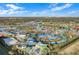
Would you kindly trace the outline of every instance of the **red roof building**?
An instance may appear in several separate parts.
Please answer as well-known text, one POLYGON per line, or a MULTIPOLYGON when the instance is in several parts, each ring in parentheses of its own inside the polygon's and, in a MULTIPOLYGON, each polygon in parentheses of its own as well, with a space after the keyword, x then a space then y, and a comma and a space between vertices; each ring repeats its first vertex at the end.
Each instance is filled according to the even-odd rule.
POLYGON ((79 30, 79 26, 75 26, 75 28, 73 29, 79 30))

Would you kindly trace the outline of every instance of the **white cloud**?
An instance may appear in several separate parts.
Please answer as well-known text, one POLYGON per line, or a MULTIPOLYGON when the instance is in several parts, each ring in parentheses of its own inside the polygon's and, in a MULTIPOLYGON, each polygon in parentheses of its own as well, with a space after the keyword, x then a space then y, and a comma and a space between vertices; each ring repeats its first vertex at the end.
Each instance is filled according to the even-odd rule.
POLYGON ((17 6, 13 4, 8 4, 5 6, 9 7, 14 10, 23 9, 22 7, 17 6))
POLYGON ((66 8, 68 8, 72 6, 72 4, 66 4, 63 6, 52 8, 51 7, 51 11, 57 11, 62 10, 66 8))
POLYGON ((58 15, 56 12, 57 11, 62 10, 66 8, 68 8, 72 6, 72 4, 65 4, 64 6, 60 6, 60 7, 57 5, 58 3, 54 4, 51 4, 51 8, 47 7, 49 8, 39 11, 38 10, 36 11, 31 11, 27 10, 22 7, 19 6, 15 4, 8 4, 4 5, 7 6, 5 7, 9 9, 6 10, 6 9, 2 7, 2 10, 0 7, 0 14, 14 15, 23 15, 23 14, 27 16, 27 15, 34 16, 44 16, 49 15, 53 16, 54 15, 58 15), (54 12, 54 11, 55 11, 55 12, 54 12))
POLYGON ((9 10, 0 10, 0 14, 6 14, 8 11, 9 10))
MULTIPOLYGON (((53 3, 55 4, 50 4, 48 8, 44 10, 35 12, 33 12, 30 14, 35 16, 42 15, 40 16, 44 15, 46 15, 44 16, 48 15, 55 16, 53 15, 57 16, 56 15, 59 16, 56 12, 57 11, 58 11, 68 8, 72 6, 72 4, 65 4, 64 6, 60 6, 60 8, 57 4, 59 3, 53 3), (49 8, 50 8, 50 9, 49 10, 49 8)), ((62 13, 60 16, 63 16, 62 13)))
POLYGON ((60 3, 52 3, 47 7, 50 8, 55 7, 60 3))
POLYGON ((22 14, 22 13, 29 12, 27 10, 24 10, 24 8, 23 7, 16 6, 15 4, 6 4, 5 6, 6 6, 6 8, 8 8, 8 9, 6 9, 2 7, 0 7, 0 14, 7 14, 7 15, 11 15, 14 14, 15 15, 15 14, 19 14, 19 13, 22 14), (8 7, 9 7, 9 8, 8 7))
POLYGON ((9 9, 8 10, 2 9, 0 12, 0 14, 8 14, 6 15, 13 13, 13 10, 9 9))
POLYGON ((79 10, 76 10, 68 12, 68 14, 70 14, 79 13, 79 10))
POLYGON ((31 11, 29 14, 33 16, 45 16, 49 14, 50 14, 48 9, 44 9, 46 10, 36 11, 31 11))

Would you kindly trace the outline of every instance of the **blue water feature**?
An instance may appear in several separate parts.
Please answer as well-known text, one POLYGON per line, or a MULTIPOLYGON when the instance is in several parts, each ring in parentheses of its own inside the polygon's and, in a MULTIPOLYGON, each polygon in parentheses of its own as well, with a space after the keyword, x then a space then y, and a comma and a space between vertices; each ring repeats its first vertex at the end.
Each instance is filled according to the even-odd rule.
MULTIPOLYGON (((48 37, 46 36, 51 36, 51 37, 47 39, 49 40, 53 40, 59 38, 61 38, 61 41, 55 42, 48 42, 51 44, 59 44, 66 41, 66 36, 65 38, 63 34, 59 35, 56 35, 52 33, 53 34, 47 34, 43 33, 45 34, 38 34, 37 36, 41 38, 48 37)), ((28 42, 30 45, 35 42, 36 42, 36 40, 30 37, 29 39, 28 37, 28 41, 30 42, 28 42)))
POLYGON ((56 39, 61 37, 59 36, 54 36, 52 37, 47 39, 50 40, 56 39))
POLYGON ((4 38, 3 40, 7 43, 13 40, 10 38, 4 38))
POLYGON ((3 39, 7 45, 8 44, 10 46, 9 42, 13 40, 14 39, 8 38, 3 38, 3 39))
POLYGON ((59 44, 59 42, 50 42, 50 44, 59 44))
MULTIPOLYGON (((67 41, 67 38, 62 34, 60 34, 61 41, 55 42, 50 42, 50 44, 59 44, 67 41)), ((57 36, 57 38, 58 38, 58 37, 57 36)))
POLYGON ((28 38, 27 41, 27 45, 32 46, 36 44, 34 43, 38 42, 36 40, 32 38, 28 38))
POLYGON ((36 42, 36 40, 32 38, 29 38, 26 40, 36 42))
POLYGON ((47 44, 43 44, 42 42, 38 42, 38 45, 41 46, 47 46, 47 44))
POLYGON ((29 46, 30 45, 33 45, 34 41, 28 41, 29 46))
POLYGON ((42 38, 48 36, 48 34, 37 34, 39 35, 37 36, 42 38))
POLYGON ((15 32, 9 32, 12 34, 18 34, 15 32))

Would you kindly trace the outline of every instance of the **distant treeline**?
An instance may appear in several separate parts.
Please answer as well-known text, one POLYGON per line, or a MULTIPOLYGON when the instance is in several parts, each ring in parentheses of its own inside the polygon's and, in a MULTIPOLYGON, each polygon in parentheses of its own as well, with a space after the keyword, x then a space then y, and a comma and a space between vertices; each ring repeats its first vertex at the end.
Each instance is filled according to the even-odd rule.
POLYGON ((0 17, 0 24, 6 24, 10 25, 11 24, 22 23, 32 21, 37 21, 50 22, 52 21, 55 22, 53 21, 58 22, 62 22, 60 21, 65 22, 67 22, 72 21, 79 22, 79 17, 0 17))

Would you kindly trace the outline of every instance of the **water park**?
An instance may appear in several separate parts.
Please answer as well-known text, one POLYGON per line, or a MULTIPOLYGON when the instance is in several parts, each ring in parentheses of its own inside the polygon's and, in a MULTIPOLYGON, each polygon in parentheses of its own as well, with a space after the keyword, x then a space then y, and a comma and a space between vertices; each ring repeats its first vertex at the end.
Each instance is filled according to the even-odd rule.
MULTIPOLYGON (((21 25, 23 28, 23 26, 25 27, 30 26, 28 27, 32 28, 26 31, 22 30, 24 28, 18 29, 18 27, 17 27, 14 29, 10 28, 9 26, 9 28, 2 26, 4 27, 0 27, 0 44, 4 46, 5 48, 8 47, 7 49, 9 50, 8 54, 12 54, 17 55, 17 54, 26 55, 45 55, 49 54, 47 55, 51 54, 51 51, 55 52, 54 53, 64 45, 78 37, 78 26, 74 26, 76 25, 72 26, 70 24, 72 23, 68 24, 62 24, 64 25, 60 24, 61 25, 57 24, 52 24, 49 22, 48 21, 48 25, 43 22, 44 23, 40 22, 34 22, 34 25, 31 26, 31 22, 27 25, 21 25), (9 48, 11 49, 8 49, 9 48)), ((20 27, 19 24, 18 26, 20 27)))

